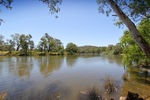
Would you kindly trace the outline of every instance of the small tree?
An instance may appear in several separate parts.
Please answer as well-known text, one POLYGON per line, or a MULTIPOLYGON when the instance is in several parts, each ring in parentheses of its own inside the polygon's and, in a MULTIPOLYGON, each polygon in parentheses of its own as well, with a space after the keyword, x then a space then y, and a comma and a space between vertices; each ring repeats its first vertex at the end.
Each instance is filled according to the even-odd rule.
POLYGON ((78 46, 77 48, 76 44, 72 43, 68 43, 66 47, 66 51, 67 53, 72 55, 73 54, 77 53, 78 51, 78 46))
POLYGON ((28 50, 30 46, 32 47, 34 43, 33 42, 31 39, 32 37, 29 33, 29 35, 22 34, 22 36, 21 34, 19 40, 20 38, 20 45, 22 49, 24 55, 27 55, 28 50))
POLYGON ((6 45, 7 49, 9 52, 10 53, 14 50, 15 44, 15 42, 10 39, 8 39, 6 45))

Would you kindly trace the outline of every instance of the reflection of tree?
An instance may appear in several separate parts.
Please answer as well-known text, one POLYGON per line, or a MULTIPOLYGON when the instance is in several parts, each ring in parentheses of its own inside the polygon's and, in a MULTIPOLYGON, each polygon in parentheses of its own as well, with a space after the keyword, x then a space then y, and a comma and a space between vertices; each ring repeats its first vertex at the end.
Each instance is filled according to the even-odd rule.
POLYGON ((79 56, 73 55, 68 56, 70 55, 66 56, 66 60, 67 66, 71 67, 75 64, 78 57, 79 56))
POLYGON ((41 65, 40 68, 40 72, 47 77, 47 76, 55 70, 60 68, 63 60, 63 57, 59 56, 52 56, 50 57, 42 57, 40 60, 41 65))
MULTIPOLYGON (((19 58, 18 60, 21 62, 17 64, 18 68, 17 66, 18 70, 18 75, 21 76, 30 76, 30 74, 33 68, 32 69, 33 65, 32 63, 33 61, 31 57, 21 57, 21 59, 19 58)), ((17 63, 17 62, 16 61, 16 63, 17 63)))
POLYGON ((150 96, 150 91, 147 90, 150 90, 150 72, 147 71, 149 70, 142 68, 143 69, 137 68, 127 68, 127 70, 123 77, 126 77, 126 81, 123 82, 122 89, 122 93, 123 95, 127 95, 128 91, 135 92, 133 93, 138 93, 140 96, 145 97, 150 96))
MULTIPOLYGON (((32 83, 31 87, 33 88, 28 89, 29 87, 30 86, 26 87, 20 87, 24 89, 23 94, 22 92, 18 95, 12 96, 8 96, 11 97, 7 100, 14 100, 15 97, 15 100, 73 100, 69 98, 72 93, 71 89, 63 84, 61 81, 55 81, 57 82, 53 82, 47 83, 46 81, 46 85, 44 81, 43 84, 38 84, 35 88, 35 85, 34 87, 32 83)), ((17 94, 16 92, 15 94, 17 94)))
POLYGON ((10 73, 15 74, 16 74, 21 77, 26 76, 30 76, 30 74, 33 68, 32 69, 33 65, 32 62, 33 64, 33 58, 31 57, 11 57, 7 58, 8 63, 7 61, 7 64, 5 61, 5 66, 8 66, 8 69, 10 73))
POLYGON ((19 77, 20 76, 30 76, 30 73, 32 69, 32 64, 21 64, 23 65, 19 65, 18 70, 19 77))
POLYGON ((2 74, 3 68, 3 59, 5 58, 1 57, 0 58, 0 74, 2 74))
POLYGON ((109 60, 107 61, 110 63, 117 63, 118 65, 122 65, 122 56, 118 55, 109 55, 107 56, 103 56, 104 59, 104 57, 109 60))

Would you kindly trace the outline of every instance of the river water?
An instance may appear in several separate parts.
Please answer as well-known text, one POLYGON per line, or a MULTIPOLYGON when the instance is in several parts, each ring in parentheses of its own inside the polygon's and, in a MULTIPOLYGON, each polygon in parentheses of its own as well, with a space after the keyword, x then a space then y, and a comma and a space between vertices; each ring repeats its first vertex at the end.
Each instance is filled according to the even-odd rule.
POLYGON ((108 97, 117 99, 121 96, 126 96, 128 91, 139 93, 141 96, 146 97, 150 94, 150 75, 149 71, 143 71, 136 69, 133 71, 124 67, 122 64, 122 56, 51 56, 47 57, 41 56, 33 57, 0 57, 0 92, 5 91, 7 94, 7 99, 10 100, 48 100, 52 99, 61 100, 77 100, 80 98, 80 94, 88 90, 93 87, 98 89, 101 91, 100 93, 106 96, 104 88, 104 82, 107 77, 109 77, 115 81, 118 87, 118 92, 111 95, 107 95, 108 97), (123 80, 124 76, 127 77, 123 80))

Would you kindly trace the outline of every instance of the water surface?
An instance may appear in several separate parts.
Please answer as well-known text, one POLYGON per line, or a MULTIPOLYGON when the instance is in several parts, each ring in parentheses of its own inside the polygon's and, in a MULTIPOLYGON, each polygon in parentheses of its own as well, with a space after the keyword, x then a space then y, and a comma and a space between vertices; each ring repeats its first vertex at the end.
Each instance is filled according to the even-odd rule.
MULTIPOLYGON (((61 100, 77 100, 81 91, 88 89, 91 87, 98 87, 102 88, 104 86, 102 86, 104 82, 103 80, 108 76, 112 78, 119 84, 120 88, 119 95, 125 95, 127 94, 128 89, 125 88, 128 87, 128 83, 122 80, 122 76, 126 74, 127 72, 124 68, 121 62, 122 57, 120 56, 50 56, 48 57, 0 57, 0 91, 6 91, 11 99, 24 100, 35 100, 39 99, 43 100, 47 100, 54 97, 58 97, 61 100)), ((115 95, 116 98, 119 98, 119 96, 115 95)))

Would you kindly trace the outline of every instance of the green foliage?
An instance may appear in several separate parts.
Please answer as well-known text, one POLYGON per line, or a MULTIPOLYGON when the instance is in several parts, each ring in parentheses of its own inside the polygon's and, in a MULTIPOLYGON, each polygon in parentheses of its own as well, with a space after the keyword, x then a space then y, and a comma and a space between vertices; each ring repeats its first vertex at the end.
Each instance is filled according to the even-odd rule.
POLYGON ((4 39, 3 41, 4 37, 3 35, 0 35, 0 51, 4 50, 3 49, 4 43, 4 39))
POLYGON ((64 50, 64 48, 62 42, 58 39, 56 39, 52 37, 47 33, 45 33, 45 35, 41 38, 39 43, 38 46, 38 50, 42 52, 44 51, 45 52, 57 52, 61 54, 63 54, 64 50))
POLYGON ((81 54, 100 54, 101 52, 100 48, 96 46, 87 46, 89 45, 85 46, 78 47, 79 49, 78 53, 79 52, 81 54))
POLYGON ((22 49, 23 53, 23 55, 27 55, 28 50, 34 47, 34 42, 30 39, 33 37, 29 34, 30 35, 21 34, 19 39, 20 41, 20 45, 22 49))
POLYGON ((108 54, 111 55, 115 55, 122 54, 122 48, 119 42, 118 44, 114 45, 103 46, 97 47, 99 46, 82 46, 77 48, 79 49, 78 52, 80 54, 89 54, 100 55, 104 55, 108 54))
POLYGON ((15 42, 13 40, 9 39, 8 39, 6 44, 7 48, 7 49, 9 52, 10 53, 14 50, 15 44, 15 42))
POLYGON ((6 7, 7 8, 11 9, 13 7, 10 6, 13 1, 14 0, 0 0, 0 4, 6 7))
POLYGON ((62 3, 62 0, 39 0, 46 4, 49 8, 49 9, 52 14, 57 13, 60 11, 59 5, 62 3))
MULTIPOLYGON (((11 2, 12 4, 13 0, 0 0, 0 5, 2 5, 9 9, 13 8, 11 6, 11 2)), ((0 18, 0 25, 1 25, 3 21, 4 23, 3 19, 0 18)), ((0 10, 1 10, 1 9, 0 8, 0 10)))
POLYGON ((114 54, 115 55, 122 54, 122 48, 120 43, 117 43, 114 47, 113 55, 114 54))
POLYGON ((16 51, 18 51, 20 47, 20 34, 16 33, 12 35, 11 36, 12 41, 14 41, 16 49, 16 51))
MULTIPOLYGON (((149 60, 146 56, 134 41, 128 30, 127 29, 124 33, 124 34, 121 38, 121 43, 123 50, 123 63, 128 66, 132 66, 130 65, 134 66, 143 65, 143 64, 147 66, 148 66, 148 63, 150 63, 150 58, 149 60)), ((141 34, 146 41, 150 44, 150 20, 148 19, 143 20, 141 23, 140 23, 138 28, 141 34)))
POLYGON ((16 34, 11 35, 11 39, 7 39, 6 43, 4 40, 4 38, 1 34, 0 37, 0 51, 4 51, 9 52, 9 55, 17 55, 15 56, 22 55, 22 56, 29 55, 42 55, 40 56, 47 55, 56 55, 73 54, 78 54, 95 55, 104 55, 108 54, 115 55, 120 54, 122 53, 122 49, 120 44, 119 43, 115 45, 103 46, 100 47, 96 46, 92 46, 88 45, 77 47, 76 44, 72 43, 68 43, 66 49, 66 53, 63 46, 63 43, 58 39, 54 38, 47 33, 42 37, 41 38, 38 44, 37 48, 34 48, 34 40, 33 42, 32 37, 29 33, 29 35, 14 33, 16 34))
MULTIPOLYGON (((148 0, 114 0, 115 3, 120 7, 123 12, 125 12, 125 14, 132 18, 132 19, 136 21, 140 19, 146 18, 150 18, 150 1, 148 0)), ((99 6, 99 12, 107 15, 108 16, 112 11, 112 10, 110 6, 107 2, 107 0, 97 0, 97 2, 99 6)), ((119 22, 121 21, 119 21, 118 25, 119 24, 123 24, 119 22)))
POLYGON ((66 51, 67 53, 73 55, 71 54, 76 54, 78 51, 78 46, 77 48, 76 44, 72 43, 68 43, 66 47, 66 51))
MULTIPOLYGON (((58 13, 60 10, 59 6, 61 5, 62 1, 63 0, 38 0, 40 1, 47 5, 49 9, 49 11, 52 13, 50 14, 58 13)), ((2 5, 9 9, 12 9, 11 3, 12 5, 13 0, 0 0, 0 5, 2 5)), ((0 25, 1 25, 3 21, 4 23, 3 19, 0 18, 0 25)), ((54 17, 58 18, 58 16, 56 16, 54 17)))

